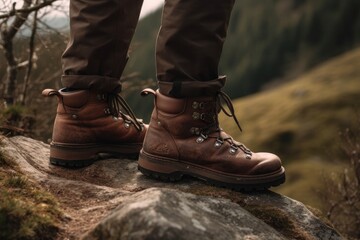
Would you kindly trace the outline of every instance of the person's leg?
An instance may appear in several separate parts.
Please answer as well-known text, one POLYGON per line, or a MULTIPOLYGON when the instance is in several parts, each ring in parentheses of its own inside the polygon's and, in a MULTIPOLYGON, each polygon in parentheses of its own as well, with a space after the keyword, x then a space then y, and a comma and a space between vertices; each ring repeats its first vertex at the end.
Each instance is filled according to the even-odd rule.
POLYGON ((218 75, 218 66, 234 0, 210 0, 205 3, 201 1, 177 0, 166 0, 163 13, 162 25, 159 34, 157 44, 157 72, 159 83, 159 90, 144 89, 143 95, 151 94, 155 96, 155 106, 150 123, 139 158, 139 170, 146 175, 165 180, 178 180, 184 175, 194 176, 220 186, 238 189, 260 189, 278 185, 285 181, 285 173, 280 160, 276 155, 269 153, 255 153, 246 148, 244 144, 236 141, 219 127, 218 114, 223 108, 221 102, 226 103, 229 108, 227 115, 233 117, 236 123, 240 126, 235 116, 231 101, 221 90, 225 83, 225 78, 218 75))
POLYGON ((64 86, 68 88, 83 89, 95 88, 99 91, 113 91, 120 87, 120 77, 123 71, 127 61, 128 49, 136 27, 143 0, 70 0, 70 39, 67 48, 62 56, 63 72, 62 82, 64 86))
POLYGON ((197 84, 195 88, 210 86, 218 90, 223 86, 224 82, 216 80, 219 78, 218 67, 221 54, 226 35, 231 12, 234 4, 234 0, 226 0, 222 1, 212 0, 206 2, 198 1, 174 0, 165 2, 162 19, 162 23, 157 41, 156 59, 157 73, 161 93, 177 97, 183 95, 179 90, 180 86, 179 81, 184 85, 190 84, 185 82, 192 82, 191 85, 197 84))
POLYGON ((52 141, 50 147, 50 161, 54 164, 68 166, 81 166, 89 164, 96 158, 98 153, 111 153, 136 155, 141 148, 146 129, 143 123, 135 117, 131 110, 119 94, 121 90, 120 78, 127 60, 127 54, 130 42, 135 30, 143 0, 70 0, 70 40, 62 58, 63 66, 62 84, 66 88, 59 90, 47 89, 43 91, 43 96, 57 96, 59 102, 53 130, 52 141))

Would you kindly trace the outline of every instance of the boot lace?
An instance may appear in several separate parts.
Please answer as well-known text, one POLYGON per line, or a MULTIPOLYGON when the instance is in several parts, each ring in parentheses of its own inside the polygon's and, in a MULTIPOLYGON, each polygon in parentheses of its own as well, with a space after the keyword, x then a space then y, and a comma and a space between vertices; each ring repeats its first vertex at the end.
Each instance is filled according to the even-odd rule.
MULTIPOLYGON (((226 115, 229 117, 232 117, 237 125, 240 131, 242 132, 242 129, 240 124, 235 114, 235 111, 232 102, 230 98, 227 94, 222 91, 219 91, 217 97, 217 108, 220 108, 224 113, 226 115), (224 102, 227 106, 230 112, 230 113, 224 108, 222 102, 224 102)), ((218 118, 216 118, 216 122, 218 126, 219 125, 218 118)))
POLYGON ((114 93, 109 93, 107 99, 110 112, 110 114, 114 116, 115 117, 121 117, 126 121, 132 123, 137 130, 141 131, 143 127, 143 123, 141 119, 137 119, 134 113, 131 109, 130 107, 120 94, 114 93), (124 110, 126 114, 123 113, 124 110))
POLYGON ((222 111, 226 115, 233 118, 238 128, 242 132, 241 126, 235 114, 235 110, 233 106, 232 102, 230 98, 227 94, 222 91, 219 91, 216 97, 216 106, 214 110, 214 121, 206 127, 201 129, 200 136, 197 140, 197 142, 202 142, 212 134, 217 133, 216 137, 211 136, 211 138, 216 138, 215 147, 220 147, 226 140, 230 145, 230 153, 235 153, 239 149, 245 153, 247 158, 250 159, 252 155, 252 151, 243 144, 235 142, 231 136, 227 135, 227 137, 222 137, 220 133, 224 131, 220 126, 218 118, 218 112, 222 111), (227 109, 223 106, 226 105, 227 109))

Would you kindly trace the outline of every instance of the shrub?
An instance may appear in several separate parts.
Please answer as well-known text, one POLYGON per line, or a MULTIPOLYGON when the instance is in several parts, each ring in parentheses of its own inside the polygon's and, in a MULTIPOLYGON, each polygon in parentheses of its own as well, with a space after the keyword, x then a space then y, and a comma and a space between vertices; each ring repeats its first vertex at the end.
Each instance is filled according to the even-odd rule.
POLYGON ((348 168, 344 169, 343 173, 339 174, 334 174, 329 178, 326 179, 325 183, 328 187, 326 192, 324 194, 324 200, 329 203, 327 216, 337 229, 349 239, 360 239, 360 160, 360 116, 359 114, 358 119, 359 124, 357 129, 353 130, 348 129, 340 134, 342 141, 342 147, 348 159, 348 168))

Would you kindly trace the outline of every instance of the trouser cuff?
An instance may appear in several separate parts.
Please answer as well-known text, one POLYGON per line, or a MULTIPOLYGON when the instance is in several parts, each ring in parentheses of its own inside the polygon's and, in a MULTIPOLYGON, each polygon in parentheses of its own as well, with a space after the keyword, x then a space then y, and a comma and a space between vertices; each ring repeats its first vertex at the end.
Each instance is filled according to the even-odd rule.
POLYGON ((77 89, 90 89, 98 92, 102 92, 106 93, 111 92, 117 93, 121 92, 121 84, 120 79, 115 78, 111 77, 92 75, 63 75, 61 81, 64 87, 68 88, 77 89))
POLYGON ((221 76, 218 78, 213 80, 207 81, 180 81, 168 82, 160 81, 158 82, 159 88, 160 93, 170 97, 179 98, 194 97, 213 96, 217 94, 225 84, 226 76, 221 76))

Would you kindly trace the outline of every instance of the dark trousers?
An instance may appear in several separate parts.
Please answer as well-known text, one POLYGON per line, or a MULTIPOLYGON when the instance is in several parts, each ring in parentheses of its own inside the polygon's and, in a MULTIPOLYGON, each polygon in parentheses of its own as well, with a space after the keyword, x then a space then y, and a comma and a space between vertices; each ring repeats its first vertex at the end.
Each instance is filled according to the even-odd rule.
MULTIPOLYGON (((235 0, 165 0, 160 31, 158 36, 156 50, 156 65, 160 91, 168 96, 183 97, 193 95, 207 95, 219 90, 225 84, 225 79, 219 77, 218 68, 220 57, 225 39, 230 16, 235 0)), ((80 89, 95 89, 101 92, 119 91, 121 85, 119 80, 127 61, 128 55, 128 49, 136 27, 143 0, 70 0, 70 40, 62 58, 63 68, 62 84, 66 87, 80 89)))

